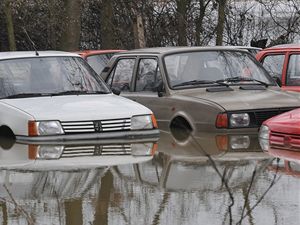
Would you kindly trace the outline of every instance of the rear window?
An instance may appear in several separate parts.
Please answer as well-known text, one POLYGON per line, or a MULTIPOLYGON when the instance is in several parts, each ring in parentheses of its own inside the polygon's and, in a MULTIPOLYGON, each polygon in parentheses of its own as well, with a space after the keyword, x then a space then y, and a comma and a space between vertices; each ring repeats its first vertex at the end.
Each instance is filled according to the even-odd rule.
POLYGON ((94 70, 97 74, 100 74, 104 68, 107 64, 110 59, 113 55, 113 53, 108 53, 106 54, 92 55, 87 57, 87 61, 88 63, 94 70))

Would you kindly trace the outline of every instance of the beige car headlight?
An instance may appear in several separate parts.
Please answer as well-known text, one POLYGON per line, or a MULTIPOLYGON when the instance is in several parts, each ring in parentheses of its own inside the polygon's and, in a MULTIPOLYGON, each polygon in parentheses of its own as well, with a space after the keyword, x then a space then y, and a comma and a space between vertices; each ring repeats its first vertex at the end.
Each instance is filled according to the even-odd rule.
POLYGON ((33 136, 54 135, 64 134, 64 132, 61 125, 59 121, 29 121, 28 126, 28 130, 29 136, 33 136))
POLYGON ((151 115, 145 115, 133 116, 131 119, 131 130, 137 130, 150 129, 157 128, 155 117, 154 118, 153 114, 151 115))
POLYGON ((233 113, 235 114, 231 114, 229 122, 230 122, 230 126, 234 128, 244 127, 248 127, 250 123, 250 117, 248 113, 233 113))
POLYGON ((235 150, 236 149, 248 149, 250 145, 250 137, 246 135, 240 135, 238 136, 231 136, 230 138, 230 142, 231 148, 235 150))

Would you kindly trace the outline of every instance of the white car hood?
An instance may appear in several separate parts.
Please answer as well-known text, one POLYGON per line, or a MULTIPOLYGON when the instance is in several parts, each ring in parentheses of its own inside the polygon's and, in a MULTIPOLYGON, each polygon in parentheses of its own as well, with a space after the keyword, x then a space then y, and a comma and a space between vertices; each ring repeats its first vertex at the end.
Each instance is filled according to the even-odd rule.
POLYGON ((6 99, 0 100, 3 102, 19 109, 31 115, 36 120, 49 120, 72 121, 101 120, 106 119, 125 118, 129 118, 134 115, 145 114, 151 114, 150 110, 142 105, 125 98, 111 94, 102 94, 100 95, 73 95, 63 96, 41 97, 30 98, 10 99, 6 99))

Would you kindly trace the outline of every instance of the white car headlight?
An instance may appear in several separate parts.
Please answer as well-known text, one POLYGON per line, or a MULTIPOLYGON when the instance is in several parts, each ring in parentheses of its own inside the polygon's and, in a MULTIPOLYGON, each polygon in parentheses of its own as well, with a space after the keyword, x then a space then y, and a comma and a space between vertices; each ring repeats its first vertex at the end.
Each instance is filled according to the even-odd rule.
POLYGON ((61 125, 59 121, 29 121, 29 125, 28 123, 29 129, 29 136, 48 135, 53 135, 64 134, 64 132, 61 125))
POLYGON ((233 113, 235 114, 231 114, 230 119, 230 126, 234 128, 243 127, 248 127, 250 123, 250 117, 248 113, 233 113))
POLYGON ((56 146, 46 145, 42 145, 38 147, 37 159, 59 159, 63 151, 64 147, 65 146, 56 146))
POLYGON ((133 116, 131 119, 131 130, 137 130, 148 129, 152 129, 154 128, 154 124, 153 120, 154 116, 152 115, 143 115, 139 116, 133 116))

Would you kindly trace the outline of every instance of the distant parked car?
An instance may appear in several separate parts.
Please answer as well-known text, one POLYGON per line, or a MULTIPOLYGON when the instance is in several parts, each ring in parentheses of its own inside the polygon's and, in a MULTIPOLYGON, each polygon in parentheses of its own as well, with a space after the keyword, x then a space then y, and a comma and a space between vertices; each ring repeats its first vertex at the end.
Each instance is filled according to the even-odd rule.
POLYGON ((300 103, 299 94, 282 92, 275 82, 249 52, 231 47, 168 47, 166 48, 151 48, 128 51, 114 55, 101 75, 107 83, 116 93, 121 92, 122 96, 129 98, 150 108, 155 114, 161 129, 182 129, 194 134, 205 132, 256 132, 264 120, 283 112, 299 107, 300 103))
POLYGON ((82 50, 84 51, 76 52, 81 56, 82 56, 95 71, 98 74, 100 74, 105 67, 107 63, 113 55, 113 54, 125 51, 126 50, 82 50))
POLYGON ((37 53, 31 52, 0 52, 0 134, 15 136, 18 141, 55 141, 78 140, 105 138, 125 138, 157 136, 159 132, 157 128, 154 116, 149 109, 133 101, 112 94, 106 84, 95 73, 79 55, 71 53, 46 51, 37 53))
POLYGON ((267 150, 271 148, 274 149, 300 151, 300 109, 296 109, 289 112, 287 112, 269 119, 263 123, 260 129, 259 136, 261 140, 260 141, 261 145, 264 150, 267 150))
POLYGON ((288 44, 284 45, 279 45, 264 49, 256 55, 257 60, 261 62, 265 68, 270 74, 272 76, 276 79, 280 80, 281 85, 283 90, 294 91, 300 92, 300 44, 288 44))

